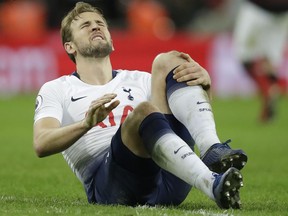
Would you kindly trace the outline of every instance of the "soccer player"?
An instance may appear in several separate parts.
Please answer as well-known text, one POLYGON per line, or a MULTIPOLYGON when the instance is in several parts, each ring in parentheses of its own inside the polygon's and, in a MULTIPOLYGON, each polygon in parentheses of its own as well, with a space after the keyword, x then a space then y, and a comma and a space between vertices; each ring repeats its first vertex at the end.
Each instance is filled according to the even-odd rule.
POLYGON ((76 66, 76 72, 45 83, 40 90, 37 99, 34 121, 34 148, 39 158, 62 152, 66 161, 83 185, 90 203, 134 205, 142 204, 153 205, 179 205, 186 197, 193 185, 212 199, 222 208, 240 208, 239 190, 243 185, 242 176, 239 170, 245 165, 248 156, 241 150, 233 150, 226 144, 222 144, 217 136, 212 112, 207 92, 203 88, 209 92, 210 78, 206 70, 194 61, 186 54, 176 51, 158 54, 152 65, 152 74, 138 71, 113 70, 110 60, 110 54, 114 49, 106 21, 100 12, 89 4, 78 2, 62 21, 61 32, 64 48, 76 66), (202 161, 193 151, 194 139, 200 151, 202 161))
POLYGON ((260 92, 262 103, 262 109, 260 119, 263 122, 268 122, 274 119, 276 109, 275 109, 277 98, 280 92, 279 79, 277 73, 277 71, 283 58, 285 45, 287 41, 288 27, 288 4, 286 0, 246 0, 241 3, 240 9, 235 26, 234 36, 236 55, 239 60, 248 74, 255 82, 260 92))

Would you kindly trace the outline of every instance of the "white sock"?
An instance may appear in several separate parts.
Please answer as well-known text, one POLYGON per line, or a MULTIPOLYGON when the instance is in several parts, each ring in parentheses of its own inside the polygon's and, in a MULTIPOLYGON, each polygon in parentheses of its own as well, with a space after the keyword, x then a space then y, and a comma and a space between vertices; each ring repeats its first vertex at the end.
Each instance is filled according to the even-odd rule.
POLYGON ((171 95, 168 96, 168 103, 171 110, 173 114, 181 123, 185 125, 188 130, 195 141, 195 143, 199 150, 202 156, 212 145, 216 143, 221 143, 217 135, 212 109, 209 100, 207 93, 203 90, 201 86, 187 86, 185 87, 179 88, 173 91, 171 95))
POLYGON ((213 183, 215 178, 212 173, 202 161, 191 149, 183 140, 173 133, 166 133, 157 140, 152 150, 151 156, 154 161, 162 168, 172 173, 184 181, 200 190, 212 199, 214 199, 213 190, 213 183))

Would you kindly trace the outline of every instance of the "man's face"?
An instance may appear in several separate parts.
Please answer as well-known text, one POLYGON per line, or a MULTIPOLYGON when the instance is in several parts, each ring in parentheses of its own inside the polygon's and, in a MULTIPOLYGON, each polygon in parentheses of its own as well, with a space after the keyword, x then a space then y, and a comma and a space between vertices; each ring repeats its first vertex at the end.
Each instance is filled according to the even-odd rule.
POLYGON ((77 20, 75 20, 71 23, 71 27, 73 38, 71 42, 73 43, 75 51, 76 51, 76 55, 80 55, 84 57, 99 57, 99 58, 108 56, 113 50, 112 39, 111 41, 111 36, 108 30, 107 24, 99 14, 91 12, 87 12, 80 14, 77 20))

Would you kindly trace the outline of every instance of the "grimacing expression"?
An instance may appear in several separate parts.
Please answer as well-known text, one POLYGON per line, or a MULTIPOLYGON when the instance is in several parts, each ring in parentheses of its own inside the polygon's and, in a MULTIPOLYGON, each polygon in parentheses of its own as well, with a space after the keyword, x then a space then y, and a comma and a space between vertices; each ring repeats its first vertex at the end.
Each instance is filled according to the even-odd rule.
POLYGON ((109 33, 107 24, 99 14, 91 12, 84 12, 75 20, 71 23, 72 37, 72 45, 76 53, 76 55, 80 55, 84 57, 99 57, 99 58, 108 56, 113 50, 113 47, 110 33, 109 33))

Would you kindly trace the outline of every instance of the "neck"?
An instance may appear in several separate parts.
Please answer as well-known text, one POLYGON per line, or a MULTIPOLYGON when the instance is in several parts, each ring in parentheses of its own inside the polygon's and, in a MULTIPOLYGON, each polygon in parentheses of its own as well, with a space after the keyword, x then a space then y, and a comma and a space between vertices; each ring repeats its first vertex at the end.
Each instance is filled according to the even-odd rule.
POLYGON ((112 78, 112 67, 109 56, 104 58, 100 58, 94 59, 96 58, 90 59, 86 59, 78 60, 76 66, 77 72, 79 75, 81 80, 86 83, 88 84, 95 85, 103 85, 109 82, 112 78))

